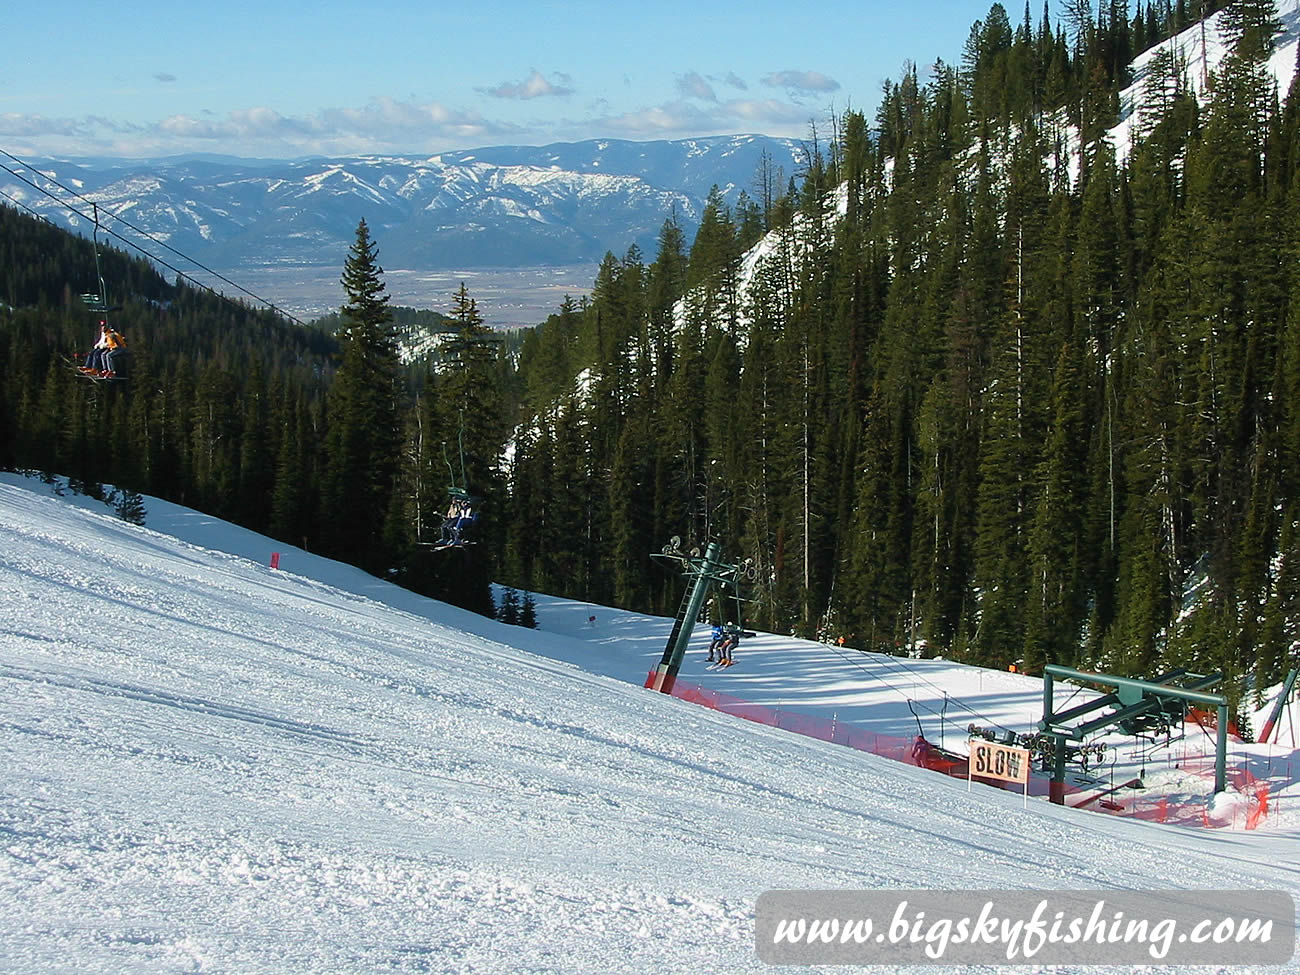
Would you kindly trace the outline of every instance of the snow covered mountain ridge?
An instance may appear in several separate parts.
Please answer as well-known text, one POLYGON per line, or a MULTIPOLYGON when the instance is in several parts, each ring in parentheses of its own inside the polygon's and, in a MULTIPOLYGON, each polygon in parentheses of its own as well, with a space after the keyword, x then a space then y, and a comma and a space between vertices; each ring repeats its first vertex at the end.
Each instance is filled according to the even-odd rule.
MULTIPOLYGON (((1109 130, 1106 137, 1122 164, 1128 157, 1142 130, 1144 99, 1149 96, 1152 63, 1165 51, 1182 71, 1188 89, 1203 105, 1211 96, 1212 79, 1230 50, 1222 26, 1222 9, 1141 53, 1131 64, 1133 82, 1120 92, 1120 121, 1109 130)), ((809 250, 807 218, 796 212, 792 226, 773 228, 743 255, 737 273, 737 293, 743 296, 764 261, 777 261, 797 267, 809 250)), ((1274 0, 1280 30, 1274 38, 1268 69, 1276 84, 1280 102, 1285 99, 1293 80, 1300 55, 1300 0, 1274 0)), ((1064 112, 1057 112, 1057 123, 1066 131, 1066 168, 1074 181, 1079 177, 1080 134, 1077 128, 1064 121, 1064 112)), ((829 192, 824 213, 827 220, 833 223, 845 216, 849 194, 843 183, 829 192)), ((697 288, 695 293, 683 296, 674 305, 674 319, 680 326, 691 312, 691 305, 700 301, 705 289, 697 288)), ((743 348, 750 322, 746 301, 736 303, 738 340, 743 348)))
MULTIPOLYGON (((1223 11, 1221 10, 1176 35, 1152 47, 1135 58, 1132 64, 1134 83, 1120 93, 1122 121, 1110 130, 1110 139, 1121 159, 1126 157, 1134 139, 1134 126, 1140 124, 1143 100, 1151 81, 1149 77, 1152 63, 1162 52, 1169 51, 1175 64, 1182 66, 1188 87, 1203 105, 1208 98, 1211 78, 1229 51, 1222 28, 1223 11)), ((1274 37, 1274 47, 1267 68, 1276 80, 1280 100, 1284 100, 1294 77, 1300 40, 1300 0, 1276 0, 1275 7, 1282 30, 1274 37)))
MULTIPOLYGON (((710 188, 716 184, 730 203, 752 184, 763 152, 788 175, 794 172, 800 145, 794 140, 742 135, 643 143, 607 139, 539 147, 498 147, 448 152, 426 157, 382 156, 265 161, 184 157, 140 162, 27 160, 34 168, 99 205, 104 226, 134 236, 105 215, 118 215, 187 256, 219 268, 274 265, 341 265, 360 219, 367 219, 387 267, 413 269, 558 265, 599 261, 607 251, 622 255, 632 243, 650 250, 664 221, 675 214, 690 239, 710 188)), ((88 233, 87 222, 58 201, 65 200, 87 214, 91 208, 43 179, 23 171, 58 200, 7 173, 0 174, 0 190, 58 224, 88 233)))

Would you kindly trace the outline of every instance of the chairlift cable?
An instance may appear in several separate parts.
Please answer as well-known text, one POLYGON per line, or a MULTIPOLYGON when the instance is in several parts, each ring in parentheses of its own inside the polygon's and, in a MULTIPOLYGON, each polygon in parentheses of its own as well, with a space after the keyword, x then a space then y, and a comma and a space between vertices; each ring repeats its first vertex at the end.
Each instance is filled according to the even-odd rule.
MULTIPOLYGON (((945 690, 910 668, 902 658, 886 654, 892 663, 909 674, 913 680, 941 693, 947 693, 945 690)), ((953 697, 952 700, 957 701, 964 709, 989 723, 1008 731, 1012 730, 1005 725, 986 716, 961 702, 958 698, 953 697)))
POLYGON ((459 461, 461 472, 461 482, 464 490, 468 491, 468 481, 465 469, 465 464, 463 440, 464 436, 464 409, 459 410, 458 447, 459 461))
MULTIPOLYGON (((106 210, 108 215, 141 236, 176 255, 201 270, 269 308, 274 313, 297 325, 306 327, 306 323, 280 308, 273 302, 260 296, 133 224, 124 217, 106 210)), ((101 227, 106 233, 199 288, 219 298, 227 297, 210 286, 179 269, 108 227, 101 227)), ((1 169, 45 195, 69 211, 99 226, 97 217, 91 217, 70 203, 62 199, 8 166, 0 163, 1 169)), ((0 153, 29 170, 35 172, 67 193, 96 208, 95 203, 76 191, 65 186, 56 179, 46 175, 23 160, 0 147, 0 153)))
POLYGON ((910 702, 911 698, 906 693, 884 678, 863 666, 860 661, 854 660, 840 649, 829 644, 820 644, 838 655, 847 662, 861 670, 874 680, 884 685, 910 702))
POLYGON ((460 469, 460 484, 456 480, 456 473, 447 454, 447 442, 443 441, 444 464, 448 467, 450 482, 449 486, 452 492, 462 492, 468 495, 468 481, 465 468, 463 440, 464 432, 464 411, 462 408, 459 414, 460 418, 457 436, 458 446, 458 458, 460 469))
POLYGON ((17 198, 0 189, 0 196, 8 200, 11 204, 24 210, 33 217, 47 224, 53 225, 48 218, 25 203, 17 198))
POLYGON ((456 482, 455 471, 451 464, 447 451, 447 443, 443 440, 443 457, 445 466, 447 466, 449 473, 449 478, 450 482, 449 487, 452 492, 460 490, 456 482))
MULTIPOLYGON (((1006 731, 1014 731, 1003 723, 991 718, 966 704, 962 700, 903 665, 900 659, 887 654, 882 654, 878 656, 888 657, 890 662, 899 666, 913 677, 916 681, 944 694, 946 699, 954 703, 970 714, 978 718, 986 724, 995 726, 1006 731)), ((820 644, 835 653, 848 662, 855 665, 873 678, 910 701, 911 699, 907 694, 891 683, 863 666, 860 662, 852 659, 839 648, 828 644, 820 644)))
MULTIPOLYGON (((158 265, 174 273, 200 290, 224 300, 230 299, 212 287, 150 252, 111 228, 100 226, 103 232, 143 255, 158 265)), ((300 326, 306 327, 305 323, 278 307, 274 303, 247 290, 197 261, 163 243, 157 242, 179 255, 197 267, 228 283, 266 306, 276 314, 300 326)), ((69 211, 93 224, 94 218, 8 167, 0 163, 0 168, 50 198, 69 211)), ((152 240, 156 239, 109 211, 109 215, 152 240)), ((0 148, 0 153, 9 154, 0 148)))
POLYGON ((92 203, 93 227, 92 240, 96 269, 96 280, 98 288, 98 295, 99 303, 107 316, 108 299, 106 287, 102 272, 99 249, 98 233, 100 228, 98 204, 92 203))

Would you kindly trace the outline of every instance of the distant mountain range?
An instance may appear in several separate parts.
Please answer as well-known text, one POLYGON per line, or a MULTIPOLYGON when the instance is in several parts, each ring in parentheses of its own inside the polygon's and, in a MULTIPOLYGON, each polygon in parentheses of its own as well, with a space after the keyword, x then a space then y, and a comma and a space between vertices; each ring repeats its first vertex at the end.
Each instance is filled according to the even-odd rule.
POLYGON ((15 165, 6 164, 54 194, 56 200, 5 171, 0 171, 0 191, 54 222, 87 234, 90 226, 68 206, 89 213, 88 199, 100 207, 102 224, 150 250, 158 248, 106 214, 117 215, 186 256, 220 270, 244 267, 341 266, 361 217, 367 221, 385 267, 419 270, 566 265, 599 261, 607 251, 622 256, 634 242, 650 261, 662 223, 674 213, 690 241, 711 186, 717 185, 731 204, 743 189, 753 197, 763 152, 778 175, 777 192, 798 169, 802 146, 798 141, 748 135, 654 142, 600 140, 535 147, 497 147, 441 153, 433 156, 367 156, 275 161, 193 156, 144 161, 28 159, 30 165, 86 199, 81 199, 15 165))

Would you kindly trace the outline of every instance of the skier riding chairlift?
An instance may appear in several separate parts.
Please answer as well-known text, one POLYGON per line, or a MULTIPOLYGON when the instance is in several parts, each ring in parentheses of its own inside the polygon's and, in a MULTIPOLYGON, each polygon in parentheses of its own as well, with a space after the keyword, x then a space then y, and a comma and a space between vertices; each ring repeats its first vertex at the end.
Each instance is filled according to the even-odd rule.
POLYGON ((441 539, 436 548, 441 549, 475 544, 466 538, 466 534, 476 522, 478 516, 474 506, 476 499, 459 489, 450 489, 451 501, 443 522, 441 539))
POLYGON ((126 358, 129 354, 125 340, 108 322, 108 312, 120 310, 120 306, 109 308, 106 289, 101 270, 98 243, 99 222, 97 206, 93 205, 93 242, 98 292, 83 294, 81 298, 88 310, 99 316, 100 335, 95 345, 77 370, 81 376, 94 380, 121 380, 126 378, 126 358))

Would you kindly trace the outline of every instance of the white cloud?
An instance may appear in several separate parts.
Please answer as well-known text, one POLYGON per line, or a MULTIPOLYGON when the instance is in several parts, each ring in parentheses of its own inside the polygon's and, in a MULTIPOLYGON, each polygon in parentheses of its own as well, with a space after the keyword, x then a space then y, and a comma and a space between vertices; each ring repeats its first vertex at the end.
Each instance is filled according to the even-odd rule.
POLYGON ((29 115, 14 113, 2 113, 0 117, 0 136, 9 137, 34 138, 50 136, 82 137, 88 134, 90 129, 87 120, 53 119, 38 115, 29 115))
POLYGON ((493 97, 526 100, 539 97, 566 96, 574 93, 570 85, 570 79, 567 75, 556 73, 558 84, 550 82, 538 70, 533 69, 527 79, 517 83, 505 82, 493 88, 478 90, 493 97))
POLYGON ((717 101, 717 96, 713 88, 706 79, 696 72, 692 71, 676 78, 676 86, 679 93, 684 97, 688 97, 711 101, 717 101))
POLYGON ((412 103, 382 96, 358 107, 329 108, 308 116, 288 116, 263 105, 218 115, 202 109, 194 114, 176 114, 146 125, 128 125, 97 117, 78 119, 51 119, 36 115, 0 114, 0 137, 24 141, 23 151, 41 154, 143 156, 212 150, 232 154, 286 156, 341 153, 431 151, 513 139, 521 133, 518 126, 436 103, 412 103))
POLYGON ((257 107, 229 113, 225 118, 212 117, 200 119, 185 115, 173 115, 158 123, 155 131, 160 134, 185 140, 209 141, 263 139, 287 140, 292 141, 312 137, 321 131, 321 125, 310 120, 285 117, 269 108, 257 107))
POLYGON ((809 120, 808 109, 798 105, 773 99, 737 99, 727 102, 727 109, 736 117, 754 123, 788 126, 792 125, 805 126, 809 120))
POLYGON ((720 98, 716 86, 743 84, 738 78, 726 81, 691 72, 677 78, 678 97, 632 110, 616 110, 604 98, 592 98, 566 118, 512 117, 504 110, 497 116, 433 101, 376 97, 360 105, 332 107, 301 115, 288 115, 265 105, 218 113, 201 107, 145 123, 127 123, 102 117, 54 118, 33 114, 0 114, 0 136, 14 152, 37 155, 145 157, 201 152, 284 158, 311 155, 430 153, 495 144, 533 144, 607 136, 639 140, 760 132, 771 136, 802 137, 811 119, 810 110, 792 90, 783 96, 720 98))
POLYGON ((766 86, 813 92, 829 92, 838 90, 841 86, 837 81, 819 72, 787 70, 770 73, 761 80, 766 86))
POLYGON ((585 121, 581 124, 590 129, 617 134, 621 137, 632 139, 682 138, 706 134, 725 134, 756 131, 775 136, 800 137, 805 133, 810 119, 807 107, 776 99, 734 99, 703 104, 682 99, 634 111, 585 121))

